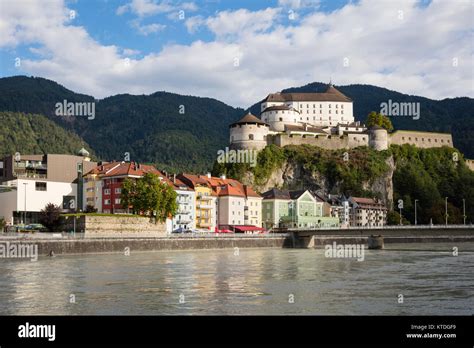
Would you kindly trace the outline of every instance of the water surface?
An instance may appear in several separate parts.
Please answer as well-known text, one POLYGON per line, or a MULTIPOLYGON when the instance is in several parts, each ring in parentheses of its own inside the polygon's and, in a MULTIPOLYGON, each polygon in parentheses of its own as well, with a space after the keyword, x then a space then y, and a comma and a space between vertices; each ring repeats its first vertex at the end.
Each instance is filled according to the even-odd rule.
POLYGON ((132 252, 129 257, 121 254, 70 255, 51 258, 41 257, 37 262, 7 259, 0 260, 0 315, 98 315, 102 314, 125 315, 218 315, 222 314, 241 315, 259 314, 284 315, 290 314, 320 315, 472 315, 474 306, 474 243, 458 243, 459 255, 453 256, 451 244, 424 244, 387 245, 388 248, 398 250, 365 251, 365 260, 325 258, 324 250, 288 249, 240 249, 237 255, 233 249, 223 250, 132 252), (399 294, 403 294, 403 303, 399 303, 399 294))

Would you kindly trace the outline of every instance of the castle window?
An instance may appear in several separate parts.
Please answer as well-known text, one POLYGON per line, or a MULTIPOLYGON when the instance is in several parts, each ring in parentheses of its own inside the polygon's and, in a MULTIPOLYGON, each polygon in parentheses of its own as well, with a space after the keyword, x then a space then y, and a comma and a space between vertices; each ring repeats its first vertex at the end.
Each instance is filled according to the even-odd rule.
POLYGON ((254 140, 254 135, 253 134, 249 134, 249 140, 254 140))
POLYGON ((279 121, 282 121, 282 118, 280 116, 279 121))
POLYGON ((422 141, 424 141, 424 138, 422 138, 422 141))
POLYGON ((429 137, 428 142, 431 142, 431 139, 429 137))
POLYGON ((402 137, 402 140, 405 140, 405 137, 402 137))
POLYGON ((433 140, 436 142, 439 140, 435 139, 433 140))
POLYGON ((441 139, 441 143, 444 143, 444 141, 445 140, 441 139))
POLYGON ((411 141, 411 137, 409 137, 408 140, 411 141))

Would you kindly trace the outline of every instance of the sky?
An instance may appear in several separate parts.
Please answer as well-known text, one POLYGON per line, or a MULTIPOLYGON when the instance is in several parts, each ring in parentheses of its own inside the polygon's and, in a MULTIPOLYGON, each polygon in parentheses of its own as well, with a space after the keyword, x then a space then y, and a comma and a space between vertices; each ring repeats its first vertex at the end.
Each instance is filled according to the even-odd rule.
POLYGON ((78 0, 0 0, 0 77, 19 75, 38 76, 53 80, 76 92, 91 95, 99 99, 120 93, 145 94, 161 91, 215 98, 233 106, 247 107, 271 93, 313 82, 332 82, 336 85, 371 84, 405 93, 436 99, 474 95, 474 0, 362 0, 358 1, 290 0, 78 0))

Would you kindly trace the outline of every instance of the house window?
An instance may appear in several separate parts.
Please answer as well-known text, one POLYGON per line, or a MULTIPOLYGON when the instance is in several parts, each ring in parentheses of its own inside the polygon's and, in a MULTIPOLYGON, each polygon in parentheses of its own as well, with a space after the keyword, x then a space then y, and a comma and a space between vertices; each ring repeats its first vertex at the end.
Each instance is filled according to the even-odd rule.
POLYGON ((115 188, 115 192, 116 194, 120 194, 121 192, 121 188, 115 188))
POLYGON ((115 200, 115 204, 120 204, 121 203, 121 199, 120 198, 116 198, 115 200))
POLYGON ((111 193, 110 189, 104 189, 104 194, 106 195, 110 195, 110 191, 111 193))
POLYGON ((254 140, 254 135, 253 134, 249 134, 249 140, 254 140))
POLYGON ((110 199, 106 199, 105 201, 104 199, 104 204, 109 205, 110 203, 110 199))
POLYGON ((45 182, 36 182, 35 185, 35 190, 38 191, 47 191, 47 183, 45 182))

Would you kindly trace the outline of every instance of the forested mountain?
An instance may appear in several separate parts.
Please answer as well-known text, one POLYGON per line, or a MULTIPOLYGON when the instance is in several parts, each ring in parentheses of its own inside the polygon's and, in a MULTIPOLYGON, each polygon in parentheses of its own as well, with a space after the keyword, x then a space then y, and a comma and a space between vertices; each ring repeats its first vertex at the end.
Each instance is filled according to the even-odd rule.
MULTIPOLYGON (((89 120, 85 117, 64 117, 55 115, 55 103, 66 101, 71 102, 94 102, 94 97, 75 93, 52 81, 42 78, 16 76, 0 79, 0 111, 9 111, 44 115, 56 124, 78 136, 75 140, 91 146, 98 158, 105 160, 119 160, 124 158, 124 152, 130 152, 131 160, 156 164, 159 168, 177 171, 187 171, 204 172, 211 168, 219 149, 224 149, 229 143, 229 125, 243 116, 244 110, 232 107, 214 99, 180 95, 166 92, 157 92, 150 95, 136 95, 122 94, 95 101, 95 119, 89 120)), ((452 132, 455 146, 469 158, 474 158, 474 148, 472 144, 472 134, 474 134, 474 117, 471 113, 474 109, 474 98, 458 98, 436 101, 421 97, 411 96, 369 85, 336 86, 354 101, 354 113, 357 120, 365 121, 367 115, 371 110, 380 111, 380 103, 390 100, 399 102, 412 101, 421 102, 421 116, 418 121, 408 117, 391 117, 392 121, 396 129, 409 129, 431 131, 452 132)), ((14 147, 22 153, 31 152, 32 144, 15 142, 12 137, 8 136, 9 129, 15 129, 11 123, 2 124, 3 141, 0 145, 0 153, 10 153, 14 147)), ((284 92, 323 92, 327 85, 321 83, 313 83, 302 87, 288 89, 284 92)), ((40 129, 30 128, 32 132, 39 132, 33 137, 44 142, 51 142, 40 129)), ((70 146, 57 141, 55 151, 70 152, 70 146)), ((259 115, 259 108, 256 104, 251 109, 254 114, 259 115)), ((256 96, 257 100, 266 96, 256 96)), ((54 145, 50 143, 47 149, 54 145)))
POLYGON ((94 149, 97 156, 104 160, 122 160, 126 152, 130 153, 130 160, 156 164, 159 168, 178 171, 182 170, 203 172, 210 169, 219 149, 228 145, 229 140, 228 125, 243 114, 243 109, 234 108, 214 99, 179 95, 160 91, 150 95, 118 95, 95 101, 95 118, 90 120, 85 117, 61 117, 55 115, 55 104, 64 100, 71 102, 94 102, 93 97, 75 93, 54 82, 41 78, 32 78, 21 76, 0 79, 0 110, 37 113, 44 115, 61 126, 76 133, 94 149))
POLYGON ((76 154, 78 150, 83 147, 87 149, 94 158, 93 152, 88 144, 85 143, 80 137, 73 133, 64 129, 42 115, 0 111, 0 156, 11 154, 18 152, 25 154, 40 154, 44 153, 63 154, 76 154))

